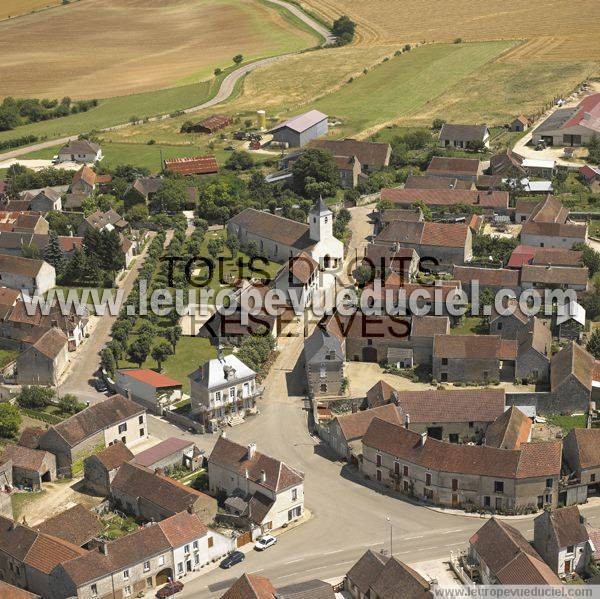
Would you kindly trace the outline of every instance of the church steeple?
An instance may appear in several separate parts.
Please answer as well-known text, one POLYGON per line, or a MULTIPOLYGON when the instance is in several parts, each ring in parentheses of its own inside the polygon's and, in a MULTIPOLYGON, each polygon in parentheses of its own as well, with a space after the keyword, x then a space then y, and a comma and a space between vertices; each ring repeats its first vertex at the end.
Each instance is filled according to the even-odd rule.
POLYGON ((309 213, 310 237, 313 241, 319 241, 331 238, 333 234, 332 230, 333 214, 326 204, 321 196, 309 213))

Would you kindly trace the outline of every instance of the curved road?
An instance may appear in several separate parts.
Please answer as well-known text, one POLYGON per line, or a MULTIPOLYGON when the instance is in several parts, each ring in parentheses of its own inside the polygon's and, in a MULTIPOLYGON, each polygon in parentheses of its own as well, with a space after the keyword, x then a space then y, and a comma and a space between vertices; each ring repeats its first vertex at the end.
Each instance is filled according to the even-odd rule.
MULTIPOLYGON (((229 99, 233 93, 237 82, 249 73, 260 67, 279 61, 294 54, 286 54, 277 56, 261 59, 236 69, 224 78, 218 91, 214 97, 204 103, 184 110, 183 113, 191 113, 215 106, 229 99)), ((283 0, 268 0, 266 1, 283 7, 311 28, 324 39, 323 45, 334 43, 335 38, 329 30, 299 8, 283 0)), ((66 144, 70 141, 77 139, 78 135, 70 136, 46 141, 32 145, 20 147, 0 155, 0 163, 28 153, 60 145, 66 144)), ((125 123, 102 129, 100 131, 110 131, 128 127, 132 123, 125 123)), ((148 121, 158 121, 170 118, 169 114, 149 118, 148 121)))

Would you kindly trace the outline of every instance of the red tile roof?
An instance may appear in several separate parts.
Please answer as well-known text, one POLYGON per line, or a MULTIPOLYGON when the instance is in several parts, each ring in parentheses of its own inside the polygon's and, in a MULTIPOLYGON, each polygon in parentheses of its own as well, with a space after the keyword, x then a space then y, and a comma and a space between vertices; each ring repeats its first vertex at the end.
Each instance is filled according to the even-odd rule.
POLYGON ((480 161, 477 159, 473 159, 450 157, 434 156, 430 162, 426 172, 430 174, 433 173, 455 173, 461 175, 467 175, 476 177, 480 168, 480 161))
POLYGON ((120 441, 117 441, 96 454, 86 459, 96 459, 100 461, 109 472, 118 468, 126 462, 130 461, 134 456, 133 454, 125 444, 120 441))
POLYGON ((507 191, 485 191, 450 189, 423 189, 383 188, 381 192, 381 199, 390 201, 399 205, 412 205, 420 201, 429 206, 450 206, 460 204, 479 206, 484 208, 507 209, 509 198, 507 191))
POLYGON ((150 369, 142 368, 138 369, 121 369, 120 372, 134 379, 156 388, 168 388, 175 387, 179 388, 182 387, 182 383, 174 379, 150 369))
POLYGON ((211 155, 203 156, 179 158, 168 159, 164 161, 165 170, 185 175, 191 175, 195 174, 199 175, 206 174, 213 174, 219 172, 219 167, 216 158, 211 155))
POLYGON ((381 406, 372 408, 354 413, 339 416, 334 419, 340 427, 343 437, 347 442, 361 438, 366 432, 371 422, 375 417, 402 425, 403 421, 400 416, 398 410, 394 404, 388 404, 381 406))

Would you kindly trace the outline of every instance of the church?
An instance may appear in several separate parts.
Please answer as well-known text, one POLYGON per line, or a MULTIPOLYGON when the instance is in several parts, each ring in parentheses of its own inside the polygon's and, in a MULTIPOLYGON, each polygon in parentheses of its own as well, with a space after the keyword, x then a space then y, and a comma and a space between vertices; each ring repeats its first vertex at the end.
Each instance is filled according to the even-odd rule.
POLYGON ((266 212, 248 208, 230 219, 227 224, 228 235, 237 235, 242 248, 253 241, 265 257, 275 262, 284 262, 303 251, 320 265, 321 269, 333 271, 342 267, 344 252, 343 243, 333 236, 333 214, 321 198, 309 212, 309 225, 266 212))

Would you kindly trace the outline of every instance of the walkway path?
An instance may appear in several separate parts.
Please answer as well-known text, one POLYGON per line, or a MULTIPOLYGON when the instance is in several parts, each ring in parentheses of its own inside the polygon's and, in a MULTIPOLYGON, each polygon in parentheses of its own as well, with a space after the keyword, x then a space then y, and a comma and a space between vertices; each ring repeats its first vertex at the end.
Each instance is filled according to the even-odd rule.
MULTIPOLYGON (((229 99, 233 93, 237 82, 251 72, 261 67, 281 60, 292 55, 291 53, 278 56, 261 59, 236 69, 224 78, 218 91, 214 97, 204 103, 184 110, 183 113, 191 113, 215 106, 229 99)), ((327 28, 296 6, 283 0, 268 0, 266 1, 283 7, 311 28, 324 39, 323 45, 332 44, 336 39, 327 28)), ((37 151, 60 145, 64 145, 73 140, 78 138, 78 134, 66 137, 46 141, 32 145, 25 146, 0 154, 0 162, 37 151)), ((129 122, 102 129, 99 131, 109 131, 116 130, 131 126, 129 122)), ((148 118, 149 121, 159 121, 171 118, 169 114, 148 118)))

